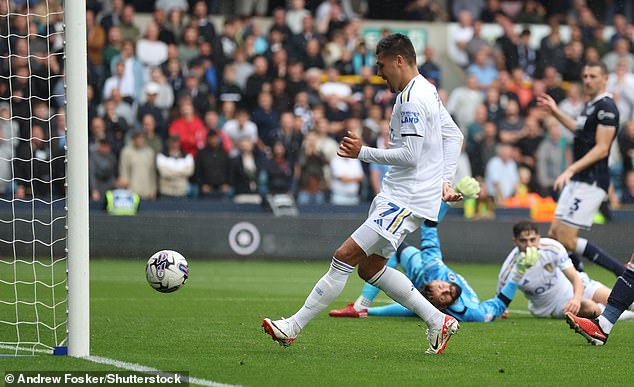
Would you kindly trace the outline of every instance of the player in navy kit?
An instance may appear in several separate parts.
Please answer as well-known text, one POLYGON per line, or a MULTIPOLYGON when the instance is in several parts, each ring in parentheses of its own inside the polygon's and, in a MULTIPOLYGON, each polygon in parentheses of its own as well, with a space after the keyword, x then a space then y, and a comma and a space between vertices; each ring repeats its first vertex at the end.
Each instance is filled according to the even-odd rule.
POLYGON ((573 150, 574 162, 555 180, 554 190, 562 190, 555 213, 555 218, 549 231, 549 236, 563 244, 570 253, 585 257, 619 275, 625 270, 624 265, 609 255, 596 245, 584 238, 578 237, 579 228, 589 230, 593 222, 593 218, 607 194, 610 182, 608 166, 608 158, 611 145, 617 134, 619 119, 619 112, 613 100, 605 90, 608 74, 605 65, 601 62, 590 62, 583 67, 582 78, 585 92, 589 99, 580 115, 576 120, 561 112, 552 97, 544 93, 537 97, 538 105, 545 108, 568 129, 574 132, 574 143, 573 150))

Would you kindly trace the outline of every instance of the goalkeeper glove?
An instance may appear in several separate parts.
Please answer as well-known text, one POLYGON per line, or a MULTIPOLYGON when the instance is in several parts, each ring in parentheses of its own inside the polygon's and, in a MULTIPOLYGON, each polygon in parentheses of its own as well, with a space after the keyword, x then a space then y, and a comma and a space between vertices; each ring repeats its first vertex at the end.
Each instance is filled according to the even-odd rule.
POLYGON ((480 185, 477 180, 470 176, 466 176, 462 178, 455 186, 456 191, 462 194, 466 198, 477 198, 480 191, 480 185))
POLYGON ((515 267, 512 278, 512 281, 518 283, 529 268, 533 267, 537 261, 540 257, 540 254, 536 247, 527 247, 525 252, 521 252, 517 261, 515 267))

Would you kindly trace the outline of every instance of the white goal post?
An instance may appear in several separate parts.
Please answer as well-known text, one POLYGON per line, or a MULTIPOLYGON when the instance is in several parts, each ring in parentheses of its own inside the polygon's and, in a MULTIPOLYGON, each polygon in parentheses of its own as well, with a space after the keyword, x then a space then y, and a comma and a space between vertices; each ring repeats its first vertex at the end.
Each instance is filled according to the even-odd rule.
POLYGON ((0 0, 0 356, 42 353, 65 354, 77 357, 90 356, 89 283, 89 219, 86 4, 84 0, 44 0, 33 5, 28 1, 16 6, 12 0, 0 0))
POLYGON ((68 251, 67 260, 68 276, 67 280, 68 296, 67 306, 68 314, 67 330, 68 334, 68 354, 77 357, 90 355, 89 286, 89 241, 88 134, 87 91, 86 5, 84 0, 65 0, 64 8, 66 64, 65 68, 67 129, 67 228, 68 232, 67 247, 68 251))

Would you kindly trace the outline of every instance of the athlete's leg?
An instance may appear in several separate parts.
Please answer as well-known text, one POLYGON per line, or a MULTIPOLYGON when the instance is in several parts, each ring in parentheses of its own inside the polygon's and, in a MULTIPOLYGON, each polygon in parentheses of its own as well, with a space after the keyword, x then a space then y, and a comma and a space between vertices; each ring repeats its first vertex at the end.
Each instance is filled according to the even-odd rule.
POLYGON ((361 262, 358 270, 359 276, 368 282, 384 291, 390 298, 414 312, 427 323, 430 328, 438 328, 444 322, 444 314, 437 309, 417 291, 410 280, 402 273, 396 269, 385 266, 385 258, 378 255, 371 255, 361 262))
POLYGON ((634 252, 633 254, 627 268, 622 275, 618 277, 616 282, 609 296, 606 308, 598 319, 598 321, 603 331, 607 334, 609 334, 613 326, 624 311, 629 308, 634 301, 634 252))
MULTIPOLYGON (((353 307, 356 311, 360 311, 364 309, 368 309, 373 301, 376 297, 380 291, 380 289, 366 282, 362 290, 361 294, 354 303, 353 307)), ((398 261, 396 255, 392 255, 387 261, 386 266, 393 268, 396 268, 398 265, 398 261)))
POLYGON ((583 272, 585 268, 583 262, 580 258, 576 253, 570 253, 569 251, 569 257, 571 260, 575 268, 578 272, 583 272))
POLYGON ((552 223, 549 232, 549 237, 557 240, 565 246, 568 251, 581 255, 618 275, 622 273, 624 269, 623 264, 608 254, 596 245, 584 238, 578 237, 578 228, 569 225, 556 218, 552 223))
POLYGON ((570 252, 574 252, 576 248, 576 244, 578 236, 578 229, 567 225, 563 223, 560 219, 556 218, 552 221, 550 228, 548 232, 548 237, 555 239, 564 245, 565 248, 570 252))
MULTIPOLYGON (((354 311, 359 312, 369 308, 371 304, 378 294, 380 289, 366 282, 359 297, 355 301, 352 305, 354 311)), ((385 265, 395 269, 400 263, 407 276, 409 272, 407 266, 407 257, 403 257, 403 252, 409 245, 403 242, 398 248, 396 254, 392 254, 385 265)), ((436 228, 437 222, 435 222, 433 227, 427 226, 427 222, 421 226, 421 243, 430 238, 426 237, 425 229, 433 228, 434 233, 433 244, 439 251, 439 245, 436 228)), ((331 311, 331 316, 340 317, 358 317, 357 313, 350 310, 350 306, 346 306, 345 308, 331 311)), ((443 202, 441 206, 439 217, 439 222, 446 213, 450 206, 443 202)), ((412 248, 410 253, 418 252, 418 249, 412 248)))
POLYGON ((416 248, 403 243, 399 248, 398 257, 400 266, 405 273, 409 273, 412 278, 412 273, 415 268, 420 268, 422 265, 422 257, 423 251, 416 248), (401 249, 402 245, 405 247, 401 249))
MULTIPOLYGON (((606 286, 602 284, 597 281, 592 281, 590 286, 595 288, 592 295, 592 300, 602 306, 601 311, 602 313, 605 308, 604 306, 608 304, 609 296, 612 290, 606 286), (595 284, 594 286, 591 284, 595 284)), ((628 310, 625 312, 631 312, 631 314, 628 314, 628 318, 634 316, 633 308, 634 304, 629 306, 628 310)), ((587 297, 587 293, 584 292, 584 297, 587 297)))
POLYGON ((348 238, 336 251, 332 259, 330 267, 328 271, 317 283, 306 300, 304 305, 290 318, 302 329, 315 317, 329 305, 342 291, 353 268, 359 264, 365 257, 365 253, 352 238, 348 238))
POLYGON ((592 319, 595 318, 601 314, 602 310, 599 305, 595 302, 589 299, 582 299, 580 305, 580 309, 577 315, 581 317, 592 319))
POLYGON ((590 241, 579 236, 576 241, 575 253, 580 254, 592 261, 602 266, 611 271, 616 275, 622 274, 625 269, 623 263, 615 259, 599 247, 590 241))
POLYGON ((342 291, 350 274, 354 268, 365 256, 363 250, 349 237, 337 251, 333 257, 328 271, 316 284, 308 296, 303 306, 290 318, 272 321, 268 318, 263 319, 262 326, 266 333, 283 346, 289 346, 300 332, 307 324, 330 304, 342 291))
POLYGON ((611 289, 606 286, 601 286, 597 288, 592 297, 592 300, 597 303, 605 305, 608 303, 608 298, 611 291, 611 289))

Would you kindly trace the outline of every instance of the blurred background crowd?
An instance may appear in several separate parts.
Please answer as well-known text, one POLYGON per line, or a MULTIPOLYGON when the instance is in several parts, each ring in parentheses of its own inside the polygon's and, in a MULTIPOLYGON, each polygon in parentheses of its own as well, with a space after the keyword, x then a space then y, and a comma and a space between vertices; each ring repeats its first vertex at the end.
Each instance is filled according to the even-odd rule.
MULTIPOLYGON (((329 203, 349 206, 370 200, 378 191, 385 168, 335 156, 339 140, 349 130, 358 133, 370 147, 387 147, 391 108, 395 97, 376 76, 374 48, 362 35, 363 20, 385 19, 382 35, 391 33, 389 19, 452 24, 445 53, 465 76, 459 86, 446 91, 433 40, 421 51, 420 72, 438 87, 445 104, 466 137, 456 177, 472 174, 483 183, 479 209, 484 213, 529 193, 556 198, 551 185, 571 160, 572 134, 536 104, 536 94, 549 93, 566 113, 576 118, 586 102, 580 82, 581 67, 588 61, 604 61, 609 71, 608 89, 620 109, 621 127, 610 156, 612 184, 609 201, 613 208, 634 203, 634 33, 632 1, 591 1, 411 0, 407 1, 337 0, 241 0, 230 2, 215 0, 87 0, 89 169, 91 200, 102 201, 107 190, 124 187, 145 200, 182 197, 259 204, 267 194, 290 194, 300 205, 329 203), (531 39, 532 25, 546 25, 549 31, 537 44, 531 39), (481 33, 489 22, 501 27, 501 33, 493 37, 481 33)), ((64 190, 63 16, 61 1, 43 0, 0 0, 0 195, 22 197, 35 194, 61 196, 64 190)))

